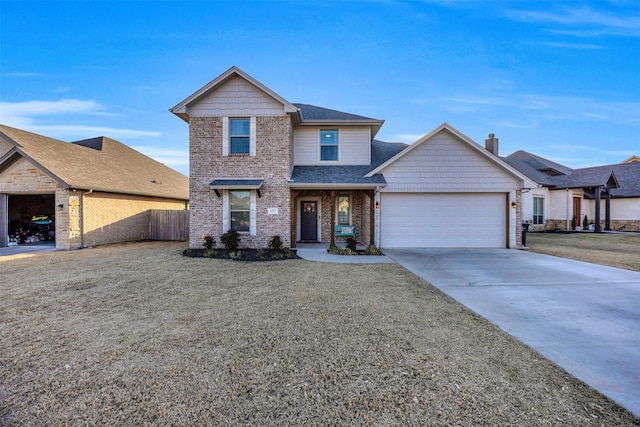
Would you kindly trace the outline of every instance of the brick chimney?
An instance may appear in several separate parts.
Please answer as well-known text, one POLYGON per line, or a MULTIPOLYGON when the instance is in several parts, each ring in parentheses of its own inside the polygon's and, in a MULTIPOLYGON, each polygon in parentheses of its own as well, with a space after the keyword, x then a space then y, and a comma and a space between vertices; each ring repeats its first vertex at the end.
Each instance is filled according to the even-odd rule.
POLYGON ((487 150, 496 156, 498 156, 498 138, 496 138, 494 133, 490 133, 485 141, 485 146, 486 150, 487 150))

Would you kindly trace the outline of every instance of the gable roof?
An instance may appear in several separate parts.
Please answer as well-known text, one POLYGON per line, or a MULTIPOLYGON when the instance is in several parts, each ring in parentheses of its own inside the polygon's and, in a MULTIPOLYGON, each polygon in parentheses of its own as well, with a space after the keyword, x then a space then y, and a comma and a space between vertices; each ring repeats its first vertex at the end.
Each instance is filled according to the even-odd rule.
POLYGON ((549 160, 521 150, 504 158, 504 160, 539 183, 554 189, 577 188, 588 188, 600 186, 610 186, 612 197, 640 197, 640 162, 633 162, 576 169, 572 169, 549 160), (550 165, 563 171, 564 175, 553 176, 540 171, 550 165))
POLYGON ((537 187, 538 184, 519 171, 508 164, 469 138, 447 123, 445 122, 404 149, 368 173, 367 177, 380 173, 387 167, 401 158, 407 155, 416 148, 430 140, 434 136, 439 133, 444 131, 450 133, 460 141, 497 166, 501 168, 511 175, 521 180, 525 188, 537 187))
POLYGON ((0 125, 0 138, 13 145, 12 149, 0 159, 0 171, 21 155, 58 182, 61 187, 176 199, 189 200, 189 186, 187 177, 168 167, 117 141, 104 137, 95 138, 69 143, 22 130, 0 125))
POLYGON ((284 112, 289 113, 298 113, 298 108, 276 93, 235 66, 232 67, 208 83, 172 108, 169 111, 189 123, 187 107, 221 86, 235 76, 239 76, 266 94, 283 104, 284 112))
POLYGON ((345 166, 295 166, 289 183, 290 186, 311 187, 316 186, 338 186, 341 184, 348 184, 351 188, 359 186, 371 188, 371 187, 387 185, 382 174, 375 174, 368 177, 368 173, 393 156, 407 147, 405 143, 388 143, 376 140, 373 140, 371 144, 371 164, 367 165, 345 166))
POLYGON ((385 121, 307 104, 291 103, 237 67, 232 67, 208 83, 172 108, 169 111, 189 123, 188 107, 217 89, 233 78, 240 77, 264 93, 282 104, 284 113, 290 113, 295 124, 302 125, 366 125, 371 127, 371 139, 375 136, 385 121))

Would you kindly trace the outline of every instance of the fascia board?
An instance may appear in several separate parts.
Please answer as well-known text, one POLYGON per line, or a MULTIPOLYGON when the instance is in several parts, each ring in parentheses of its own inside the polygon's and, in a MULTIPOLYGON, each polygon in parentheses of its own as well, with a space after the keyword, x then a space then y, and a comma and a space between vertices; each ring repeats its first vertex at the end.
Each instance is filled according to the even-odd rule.
POLYGON ((356 184, 342 183, 301 183, 289 182, 288 184, 289 188, 302 189, 323 189, 327 190, 336 189, 374 189, 380 187, 384 187, 388 184, 384 183, 370 184, 364 184, 360 183, 356 184))

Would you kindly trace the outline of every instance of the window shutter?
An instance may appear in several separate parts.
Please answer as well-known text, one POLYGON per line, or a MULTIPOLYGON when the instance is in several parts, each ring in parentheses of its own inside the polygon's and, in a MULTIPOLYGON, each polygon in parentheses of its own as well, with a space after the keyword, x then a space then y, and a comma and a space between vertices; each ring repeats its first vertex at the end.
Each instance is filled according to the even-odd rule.
POLYGON ((256 117, 250 117, 250 156, 256 156, 256 117))
POLYGON ((224 156, 228 156, 229 154, 229 118, 227 117, 223 117, 222 120, 222 155, 224 156))
POLYGON ((230 228, 230 215, 229 210, 230 212, 229 190, 223 190, 223 198, 222 221, 222 230, 223 234, 227 232, 230 228))
POLYGON ((252 236, 256 236, 257 232, 256 221, 257 217, 256 213, 257 209, 256 210, 257 205, 256 200, 256 191, 251 189, 250 194, 250 235, 252 236))

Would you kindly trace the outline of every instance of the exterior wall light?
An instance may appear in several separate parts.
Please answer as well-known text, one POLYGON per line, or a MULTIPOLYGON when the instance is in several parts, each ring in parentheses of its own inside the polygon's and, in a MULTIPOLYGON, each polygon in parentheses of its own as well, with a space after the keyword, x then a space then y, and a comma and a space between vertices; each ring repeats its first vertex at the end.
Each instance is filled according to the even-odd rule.
POLYGON ((511 207, 515 209, 517 207, 517 203, 516 202, 512 202, 511 205, 511 207))

